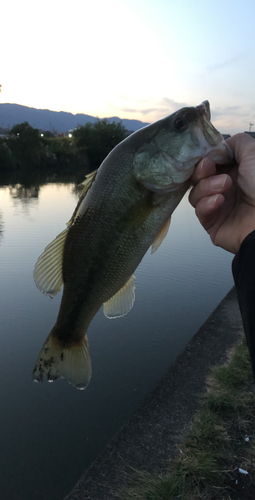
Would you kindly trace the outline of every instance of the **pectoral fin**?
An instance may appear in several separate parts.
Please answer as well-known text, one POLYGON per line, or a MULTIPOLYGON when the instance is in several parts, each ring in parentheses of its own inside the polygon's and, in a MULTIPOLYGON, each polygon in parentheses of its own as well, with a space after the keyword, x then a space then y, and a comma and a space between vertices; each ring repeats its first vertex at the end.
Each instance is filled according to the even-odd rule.
POLYGON ((132 275, 125 285, 108 301, 104 305, 104 312, 105 316, 111 319, 118 317, 124 316, 132 309, 135 299, 135 290, 134 275, 132 275))
POLYGON ((171 217, 169 217, 164 223, 161 228, 153 242, 152 246, 151 247, 151 254, 155 252, 159 247, 166 236, 170 227, 171 217))
POLYGON ((55 296, 61 288, 63 283, 62 270, 62 265, 64 246, 69 227, 68 227, 63 231, 46 247, 44 251, 39 257, 35 266, 33 274, 35 282, 40 291, 47 295, 51 297, 55 296))

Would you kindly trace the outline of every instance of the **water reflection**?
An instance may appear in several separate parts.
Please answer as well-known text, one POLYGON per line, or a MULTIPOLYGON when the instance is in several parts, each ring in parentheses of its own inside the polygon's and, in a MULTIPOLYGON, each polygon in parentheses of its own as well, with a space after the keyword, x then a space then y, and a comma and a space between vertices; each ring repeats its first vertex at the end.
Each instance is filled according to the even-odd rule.
MULTIPOLYGON (((0 267, 0 311, 1 323, 0 376, 1 426, 0 469, 1 498, 11 500, 62 500, 72 488, 84 470, 93 461, 110 439, 139 405, 159 378, 232 286, 231 255, 212 245, 208 236, 200 226, 186 197, 173 215, 168 237, 154 255, 147 253, 136 273, 136 301, 132 310, 124 317, 110 322, 100 310, 94 318, 88 332, 91 355, 93 362, 93 377, 86 391, 77 391, 64 381, 59 381, 54 384, 33 384, 31 378, 31 372, 39 350, 56 319, 60 305, 61 292, 52 300, 40 293, 33 280, 33 268, 38 257, 49 242, 64 229, 77 203, 74 184, 52 184, 41 185, 38 198, 22 198, 29 200, 29 212, 25 210, 21 198, 12 198, 9 187, 0 187, 0 203, 4 236, 1 240, 0 267)), ((19 183, 30 189, 32 184, 19 183)))
POLYGON ((39 186, 32 186, 28 188, 20 184, 16 184, 15 186, 9 186, 10 196, 15 199, 28 200, 34 198, 38 198, 39 194, 40 188, 39 186))
POLYGON ((3 218, 3 214, 1 212, 0 210, 0 242, 3 236, 4 227, 3 218))
POLYGON ((74 171, 71 175, 69 172, 62 173, 61 170, 58 172, 40 171, 29 171, 27 172, 16 170, 10 172, 6 171, 0 171, 0 186, 14 186, 19 185, 25 188, 32 188, 38 186, 43 186, 50 183, 71 183, 76 190, 75 185, 77 185, 83 181, 85 177, 91 170, 84 168, 75 173, 74 171))

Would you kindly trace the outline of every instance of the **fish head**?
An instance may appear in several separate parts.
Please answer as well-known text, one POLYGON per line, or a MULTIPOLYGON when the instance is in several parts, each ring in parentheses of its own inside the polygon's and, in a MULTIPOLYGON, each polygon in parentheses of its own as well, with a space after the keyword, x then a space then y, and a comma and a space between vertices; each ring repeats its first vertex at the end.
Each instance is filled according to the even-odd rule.
POLYGON ((219 164, 227 164, 233 162, 233 155, 232 151, 220 133, 213 125, 210 120, 210 106, 208 101, 205 101, 197 107, 186 107, 159 121, 147 127, 148 136, 148 140, 143 143, 134 156, 134 171, 136 179, 140 182, 148 189, 162 194, 179 189, 191 176, 197 163, 204 157, 209 157, 219 164))

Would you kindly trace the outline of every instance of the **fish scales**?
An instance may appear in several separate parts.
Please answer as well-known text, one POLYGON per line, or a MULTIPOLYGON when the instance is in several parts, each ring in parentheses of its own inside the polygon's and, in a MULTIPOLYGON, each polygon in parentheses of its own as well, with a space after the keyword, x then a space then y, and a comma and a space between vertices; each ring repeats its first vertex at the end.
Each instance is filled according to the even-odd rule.
POLYGON ((78 388, 85 389, 91 377, 91 366, 86 333, 90 323, 100 307, 104 304, 104 312, 109 318, 125 315, 133 307, 135 286, 133 274, 151 244, 153 251, 159 246, 167 233, 170 217, 190 185, 190 179, 196 163, 205 156, 209 156, 221 163, 226 163, 232 160, 232 152, 219 133, 211 124, 209 103, 205 101, 202 105, 193 108, 184 108, 170 116, 142 129, 128 137, 109 154, 95 174, 90 174, 84 184, 84 193, 66 230, 50 244, 39 258, 35 268, 34 276, 37 286, 45 293, 53 297, 59 290, 63 280, 64 287, 63 295, 57 320, 40 353, 33 373, 35 381, 41 381, 46 376, 50 381, 63 377, 78 388))
MULTIPOLYGON (((90 209, 89 199, 87 209, 81 208, 82 216, 77 218, 67 237, 63 265, 63 275, 64 283, 71 283, 65 286, 63 297, 63 310, 66 314, 62 313, 58 322, 64 330, 69 331, 72 323, 72 330, 76 332, 74 326, 78 322, 77 334, 78 338, 83 337, 83 332, 80 327, 80 319, 76 313, 71 316, 69 312, 70 307, 65 308, 64 304, 69 302, 71 295, 80 304, 79 294, 86 305, 80 312, 89 325, 91 315, 105 302, 109 300, 126 282, 140 262, 166 218, 168 218, 185 191, 181 192, 178 199, 174 196, 159 196, 139 186, 136 181, 137 196, 134 204, 134 186, 132 186, 133 197, 129 196, 131 191, 124 186, 118 191, 118 196, 108 196, 107 190, 100 199, 100 203, 97 203, 96 189, 100 193, 100 184, 91 187, 91 196, 95 201, 94 208, 90 209), (78 280, 73 277, 78 276, 78 280)), ((84 329, 88 325, 84 324, 84 329)))

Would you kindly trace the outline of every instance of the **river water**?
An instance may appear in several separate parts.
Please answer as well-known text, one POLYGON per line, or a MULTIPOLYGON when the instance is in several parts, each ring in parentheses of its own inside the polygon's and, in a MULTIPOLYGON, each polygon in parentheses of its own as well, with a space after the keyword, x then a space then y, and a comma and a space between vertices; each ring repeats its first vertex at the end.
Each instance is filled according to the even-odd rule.
POLYGON ((77 193, 74 184, 58 184, 50 183, 37 188, 26 189, 20 185, 0 187, 0 312, 1 316, 0 353, 0 396, 1 400, 0 423, 1 440, 0 453, 0 498, 6 500, 61 500, 69 492, 85 469, 140 404, 149 391, 233 285, 231 270, 232 255, 212 245, 208 236, 200 226, 186 196, 174 213, 168 236, 159 249, 152 255, 148 252, 136 272, 136 300, 132 311, 125 317, 113 320, 106 319, 101 309, 91 323, 88 333, 93 372, 90 384, 85 391, 78 391, 63 380, 50 384, 37 384, 32 382, 31 373, 38 353, 56 318, 61 298, 61 292, 52 300, 40 293, 34 284, 32 274, 34 264, 46 245, 64 228, 77 202, 77 193))

